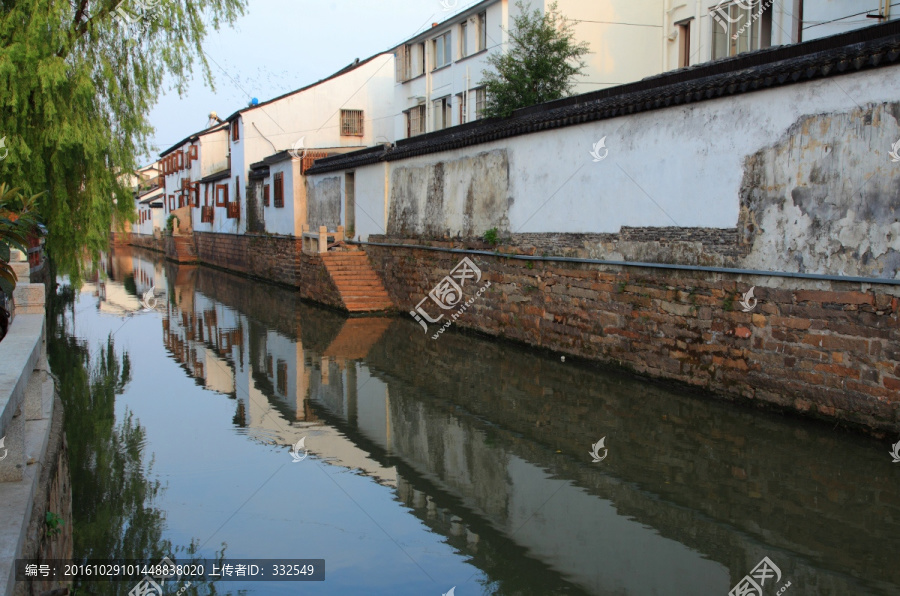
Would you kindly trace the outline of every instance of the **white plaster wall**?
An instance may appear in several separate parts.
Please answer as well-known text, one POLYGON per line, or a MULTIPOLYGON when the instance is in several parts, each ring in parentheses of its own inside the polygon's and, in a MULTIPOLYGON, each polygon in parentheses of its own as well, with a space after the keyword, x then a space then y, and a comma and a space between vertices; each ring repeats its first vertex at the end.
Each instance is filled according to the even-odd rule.
MULTIPOLYGON (((386 230, 387 212, 387 190, 389 165, 385 163, 376 163, 355 170, 355 237, 359 237, 365 242, 371 234, 384 234, 386 230)), ((344 209, 346 197, 344 186, 345 180, 342 175, 342 222, 346 230, 347 222, 346 214, 344 209)))
POLYGON ((196 178, 191 178, 197 180, 225 169, 229 166, 227 159, 229 146, 228 145, 229 141, 228 130, 225 128, 220 130, 202 135, 198 141, 200 146, 198 163, 201 168, 196 178))
MULTIPOLYGON (((809 40, 829 36, 880 23, 887 21, 877 19, 867 18, 864 13, 879 14, 879 0, 806 0, 804 7, 804 19, 803 40, 809 40)), ((891 7, 890 21, 900 18, 900 6, 891 7)), ((892 0, 890 4, 896 3, 892 0)))
MULTIPOLYGON (((390 93, 394 75, 392 54, 383 54, 349 72, 305 90, 244 112, 233 121, 240 129, 240 138, 237 142, 229 140, 231 151, 231 166, 230 197, 234 197, 234 176, 241 176, 241 220, 230 220, 216 231, 225 233, 244 233, 246 229, 246 189, 249 166, 272 154, 295 147, 308 149, 341 147, 349 148, 369 146, 378 142, 393 141, 390 120, 393 108, 390 93), (340 109, 364 111, 364 136, 341 136, 340 131, 340 109)), ((286 180, 285 203, 293 202, 286 180)))
MULTIPOLYGON (((900 69, 889 68, 841 77, 840 81, 825 80, 612 119, 388 163, 391 168, 425 166, 457 160, 495 149, 507 149, 509 157, 509 232, 616 233, 623 226, 665 226, 731 228, 738 223, 739 192, 744 174, 744 160, 784 135, 790 126, 807 114, 850 111, 858 103, 894 101, 900 78, 900 69), (608 155, 597 163, 590 154, 593 144, 604 137, 608 155)), ((868 158, 885 160, 892 130, 887 130, 868 158)), ((453 210, 446 210, 445 221, 461 221, 458 202, 453 210)), ((357 181, 357 195, 361 194, 365 185, 357 181)))
POLYGON ((294 198, 298 195, 295 189, 299 176, 299 160, 290 159, 270 165, 270 175, 262 182, 270 186, 270 200, 269 207, 264 207, 266 231, 273 234, 293 235, 298 232, 296 225, 297 211, 294 198), (283 173, 284 185, 284 208, 278 208, 274 207, 274 179, 277 172, 283 173))

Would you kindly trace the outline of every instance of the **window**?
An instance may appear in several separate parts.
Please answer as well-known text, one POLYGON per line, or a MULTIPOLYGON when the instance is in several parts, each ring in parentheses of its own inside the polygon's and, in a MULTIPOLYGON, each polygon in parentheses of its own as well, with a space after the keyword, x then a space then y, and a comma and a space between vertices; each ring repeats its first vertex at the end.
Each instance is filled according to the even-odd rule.
POLYGON ((434 110, 434 130, 441 130, 452 125, 452 110, 449 96, 438 100, 435 100, 433 104, 434 110))
POLYGON ((463 21, 460 25, 459 32, 459 54, 460 58, 465 58, 468 54, 468 50, 467 33, 468 29, 467 25, 467 21, 463 21))
POLYGON ((415 51, 411 54, 410 71, 410 79, 421 75, 425 73, 425 42, 421 42, 413 45, 411 49, 415 51))
POLYGON ((287 395, 288 388, 287 375, 288 369, 287 362, 278 359, 277 366, 277 390, 282 395, 287 395))
POLYGON ((231 130, 231 140, 234 142, 240 141, 239 124, 236 119, 230 126, 231 130))
POLYGON ((263 187, 263 203, 265 207, 270 207, 270 185, 266 184, 263 187))
POLYGON ((410 109, 406 112, 407 138, 425 133, 425 106, 421 105, 410 109))
POLYGON ((486 12, 483 12, 477 15, 477 46, 476 51, 484 51, 487 47, 486 16, 486 12))
POLYGON ((283 172, 277 172, 274 176, 274 208, 284 208, 284 195, 283 172))
POLYGON ((341 125, 341 136, 363 136, 363 129, 364 115, 363 110, 342 110, 340 111, 341 125))
POLYGON ((223 207, 227 206, 228 202, 228 184, 219 184, 215 186, 215 207, 223 207))
POLYGON ((403 45, 398 48, 395 54, 396 82, 404 82, 409 79, 410 65, 409 60, 410 56, 409 45, 403 45))
POLYGON ((175 210, 175 196, 173 195, 169 195, 169 210, 170 212, 175 210))
POLYGON ((190 152, 189 156, 191 160, 194 160, 198 158, 198 148, 195 144, 190 147, 190 152))
POLYGON ((239 176, 235 176, 235 190, 236 188, 235 197, 235 202, 239 202, 240 200, 240 189, 241 189, 239 176))
POLYGON ((200 194, 199 187, 199 183, 195 183, 191 188, 191 192, 193 196, 193 207, 200 207, 200 199, 199 201, 200 194))
POLYGON ((209 188, 209 184, 204 184, 204 205, 206 206, 210 206, 209 188))
POLYGON ((720 6, 718 5, 710 9, 713 40, 712 59, 720 58, 769 47, 771 43, 772 15, 772 3, 755 3, 749 8, 745 8, 736 2, 732 2, 720 6))
POLYGON ((468 119, 467 106, 467 97, 466 93, 460 93, 455 97, 457 98, 458 114, 458 124, 462 124, 466 123, 468 119))
POLYGON ((177 169, 180 170, 184 169, 184 153, 180 150, 175 153, 177 160, 177 169))
POLYGON ((482 87, 474 90, 473 92, 475 96, 475 119, 481 119, 486 105, 486 89, 482 87))
POLYGON ((447 32, 432 41, 433 45, 433 70, 441 68, 451 63, 451 36, 450 32, 447 32))
POLYGON ((690 56, 691 40, 690 35, 691 25, 690 21, 685 21, 687 22, 676 23, 676 26, 678 34, 678 67, 682 68, 690 66, 690 56))

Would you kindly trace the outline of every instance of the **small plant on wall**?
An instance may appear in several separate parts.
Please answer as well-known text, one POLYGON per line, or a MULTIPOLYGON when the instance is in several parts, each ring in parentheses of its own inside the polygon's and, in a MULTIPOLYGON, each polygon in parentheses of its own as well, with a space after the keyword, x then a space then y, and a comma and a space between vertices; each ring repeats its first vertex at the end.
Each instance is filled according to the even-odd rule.
POLYGON ((498 245, 500 241, 498 229, 496 227, 488 230, 483 234, 483 238, 485 242, 493 246, 498 245))
POLYGON ((45 515, 45 527, 46 525, 45 535, 52 538, 60 534, 62 530, 61 527, 66 522, 57 514, 48 510, 45 515))

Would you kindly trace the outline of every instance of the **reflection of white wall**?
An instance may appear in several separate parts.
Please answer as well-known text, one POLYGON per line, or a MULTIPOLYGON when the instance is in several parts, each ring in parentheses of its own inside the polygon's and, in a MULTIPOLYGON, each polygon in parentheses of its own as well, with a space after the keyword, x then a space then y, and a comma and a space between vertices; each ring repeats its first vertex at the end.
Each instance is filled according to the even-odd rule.
POLYGON ((206 357, 207 369, 206 386, 210 389, 225 394, 232 394, 235 388, 233 373, 228 363, 220 358, 211 351, 206 351, 206 357))
MULTIPOLYGON (((357 367, 357 417, 359 430, 375 443, 387 449, 389 448, 390 421, 388 415, 388 388, 381 380, 374 378, 366 367, 357 367)), ((356 362, 349 360, 347 367, 356 366, 356 362)))
POLYGON ((727 568, 674 540, 660 536, 655 530, 619 513, 611 502, 592 495, 566 481, 550 478, 545 471, 515 456, 510 456, 508 466, 509 515, 503 522, 507 532, 515 532, 516 541, 528 548, 533 556, 555 568, 580 585, 598 593, 644 594, 726 594, 730 588, 730 574, 727 568))

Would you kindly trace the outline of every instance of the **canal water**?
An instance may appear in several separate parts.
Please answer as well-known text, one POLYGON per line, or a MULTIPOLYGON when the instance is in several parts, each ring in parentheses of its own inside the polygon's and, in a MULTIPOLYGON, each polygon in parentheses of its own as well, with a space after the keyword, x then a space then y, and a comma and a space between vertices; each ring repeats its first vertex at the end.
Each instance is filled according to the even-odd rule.
MULTIPOLYGON (((166 591, 188 594, 473 595, 716 595, 738 594, 845 595, 900 593, 900 464, 893 464, 887 444, 817 424, 735 406, 496 341, 450 332, 433 341, 412 318, 352 318, 300 301, 295 292, 209 268, 170 264, 151 251, 120 249, 103 259, 97 275, 77 291, 61 284, 50 321, 48 352, 63 395, 74 498, 75 549, 77 558, 218 559, 325 559, 325 582, 219 581, 188 586, 170 582, 166 591)), ((134 587, 125 583, 84 582, 75 594, 127 594, 134 587)))

